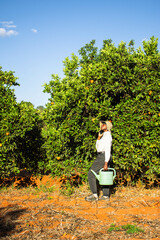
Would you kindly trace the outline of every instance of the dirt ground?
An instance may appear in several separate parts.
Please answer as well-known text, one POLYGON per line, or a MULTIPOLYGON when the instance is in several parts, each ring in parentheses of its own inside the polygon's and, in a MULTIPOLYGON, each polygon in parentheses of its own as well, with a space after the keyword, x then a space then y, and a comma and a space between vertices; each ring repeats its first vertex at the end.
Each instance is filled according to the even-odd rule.
POLYGON ((60 182, 50 176, 44 176, 41 180, 37 179, 36 182, 37 187, 32 187, 17 189, 15 187, 17 183, 8 188, 2 188, 0 191, 0 239, 3 240, 35 240, 50 239, 54 240, 61 239, 77 240, 86 239, 115 240, 122 239, 139 240, 144 239, 151 240, 156 240, 160 239, 160 189, 156 188, 152 189, 145 189, 142 187, 119 187, 113 192, 109 201, 86 202, 84 199, 90 193, 87 185, 84 185, 77 189, 75 193, 71 196, 65 196, 60 193, 60 182), (138 228, 144 231, 135 231, 128 233, 124 226, 135 226, 136 230, 138 228))

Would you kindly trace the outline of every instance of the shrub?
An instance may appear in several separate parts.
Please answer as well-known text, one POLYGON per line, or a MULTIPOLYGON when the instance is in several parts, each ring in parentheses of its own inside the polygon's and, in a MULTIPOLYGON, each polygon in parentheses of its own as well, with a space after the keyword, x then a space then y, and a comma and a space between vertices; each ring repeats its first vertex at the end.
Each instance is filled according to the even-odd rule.
POLYGON ((44 85, 44 91, 50 94, 49 102, 42 114, 44 118, 45 126, 43 129, 43 135, 45 139, 44 147, 46 151, 48 162, 46 169, 51 170, 54 175, 60 175, 71 172, 75 169, 81 173, 83 178, 86 179, 86 174, 96 155, 95 146, 95 142, 97 134, 99 121, 103 119, 112 120, 113 126, 113 159, 114 165, 119 175, 121 174, 123 181, 134 182, 138 180, 156 182, 160 169, 159 167, 160 123, 159 119, 160 115, 160 97, 158 88, 160 84, 160 55, 157 48, 158 40, 153 37, 147 42, 143 41, 143 51, 140 47, 135 51, 133 40, 127 45, 123 41, 116 47, 111 40, 105 40, 102 47, 99 52, 95 45, 95 41, 92 41, 79 50, 80 59, 73 53, 70 59, 66 58, 64 62, 64 72, 65 76, 62 80, 56 75, 52 75, 52 79, 49 83, 44 85))
POLYGON ((33 105, 23 102, 18 104, 15 97, 14 90, 10 87, 20 85, 16 82, 17 78, 14 77, 13 72, 3 72, 1 67, 0 69, 0 102, 1 106, 0 113, 0 161, 0 170, 1 178, 8 176, 12 173, 16 174, 23 168, 27 168, 28 170, 36 173, 38 168, 40 171, 43 167, 45 153, 41 147, 43 143, 43 140, 41 135, 42 121, 38 112, 34 109, 33 105))

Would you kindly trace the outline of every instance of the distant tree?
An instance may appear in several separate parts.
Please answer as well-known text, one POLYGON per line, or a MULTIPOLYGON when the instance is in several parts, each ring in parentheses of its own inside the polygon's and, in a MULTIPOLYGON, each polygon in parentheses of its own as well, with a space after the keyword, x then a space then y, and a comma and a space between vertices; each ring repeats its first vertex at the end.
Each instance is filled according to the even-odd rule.
POLYGON ((34 107, 34 106, 31 102, 25 101, 21 101, 22 104, 25 104, 29 107, 34 107))
POLYGON ((37 106, 37 108, 35 109, 42 111, 46 108, 43 106, 37 106))

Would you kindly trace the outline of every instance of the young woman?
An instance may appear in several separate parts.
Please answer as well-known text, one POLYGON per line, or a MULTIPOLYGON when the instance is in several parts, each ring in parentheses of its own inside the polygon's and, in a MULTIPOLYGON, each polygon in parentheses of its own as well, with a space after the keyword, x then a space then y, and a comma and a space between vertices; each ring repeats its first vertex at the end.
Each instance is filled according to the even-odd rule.
MULTIPOLYGON (((86 201, 91 201, 98 200, 99 195, 99 186, 98 181, 97 181, 95 176, 91 171, 91 169, 98 174, 100 169, 104 168, 104 170, 107 170, 110 166, 111 158, 111 154, 112 138, 111 133, 112 123, 108 121, 100 121, 100 127, 101 131, 99 132, 98 137, 96 143, 97 155, 96 159, 92 165, 91 168, 88 173, 88 179, 90 187, 92 194, 85 198, 86 201)), ((109 186, 102 186, 103 195, 99 200, 109 200, 110 196, 110 190, 109 186)))

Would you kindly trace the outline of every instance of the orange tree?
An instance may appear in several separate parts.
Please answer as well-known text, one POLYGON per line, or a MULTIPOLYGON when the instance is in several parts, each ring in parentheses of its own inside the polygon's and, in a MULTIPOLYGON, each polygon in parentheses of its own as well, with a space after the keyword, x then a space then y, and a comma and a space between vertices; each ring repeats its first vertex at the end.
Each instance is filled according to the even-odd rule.
POLYGON ((0 70, 0 127, 0 173, 2 178, 11 174, 12 173, 18 173, 20 169, 25 168, 31 171, 37 171, 37 168, 42 169, 43 167, 44 152, 41 147, 43 140, 41 136, 41 132, 42 122, 38 113, 34 108, 32 104, 28 104, 22 101, 19 105, 16 101, 15 95, 12 86, 18 86, 17 79, 12 72, 3 72, 1 67, 0 70))
POLYGON ((44 85, 44 91, 50 94, 49 102, 43 114, 45 125, 43 129, 43 135, 46 139, 44 145, 48 159, 48 163, 46 169, 51 170, 53 174, 60 175, 63 173, 69 173, 75 169, 82 173, 83 178, 86 178, 88 170, 96 156, 95 145, 96 136, 99 129, 99 120, 104 119, 112 120, 113 124, 113 163, 118 172, 119 177, 122 176, 122 180, 131 182, 135 182, 138 180, 155 182, 160 171, 159 167, 160 125, 160 98, 159 94, 160 76, 160 55, 157 48, 158 40, 153 37, 148 41, 143 41, 143 51, 140 47, 135 51, 133 39, 127 46, 123 41, 116 47, 111 40, 105 40, 102 47, 99 51, 95 46, 95 41, 92 41, 79 50, 80 58, 73 53, 71 59, 66 58, 64 62, 64 78, 60 79, 57 75, 52 75, 52 79, 49 83, 44 85))

